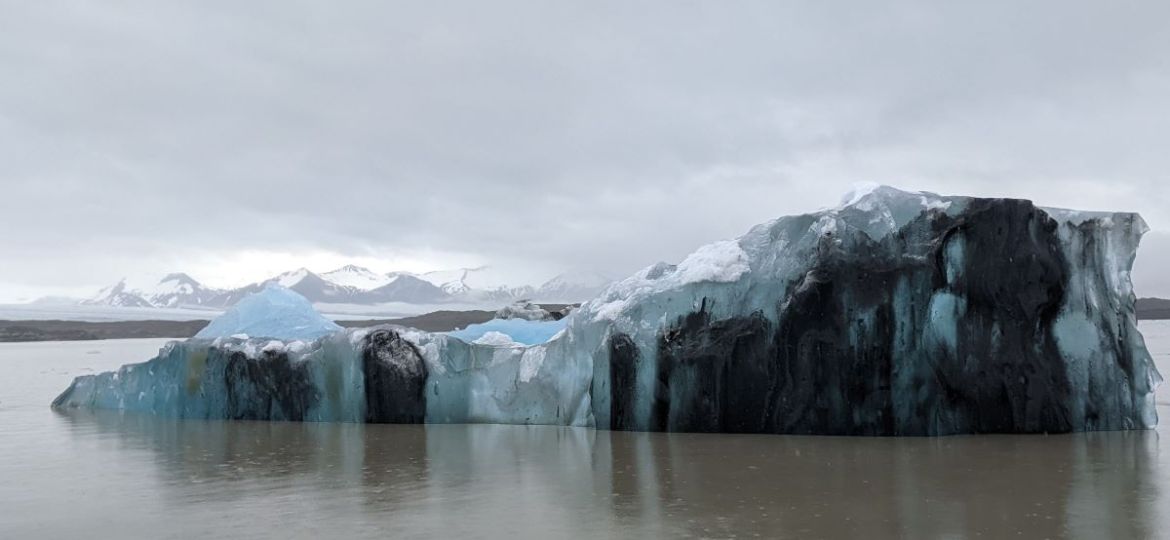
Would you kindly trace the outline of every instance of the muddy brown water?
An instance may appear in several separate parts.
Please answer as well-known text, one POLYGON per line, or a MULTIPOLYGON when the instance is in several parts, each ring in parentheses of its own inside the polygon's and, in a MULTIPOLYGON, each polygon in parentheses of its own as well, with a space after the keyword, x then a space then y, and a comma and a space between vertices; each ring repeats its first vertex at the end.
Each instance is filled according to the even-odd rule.
MULTIPOLYGON (((1170 444, 1160 439, 1170 434, 1170 392, 1160 388, 1162 426, 1152 431, 1036 436, 966 436, 935 438, 873 438, 623 433, 572 428, 479 425, 411 426, 184 421, 129 414, 50 411, 48 404, 75 376, 149 358, 166 340, 113 340, 103 342, 0 343, 0 538, 567 538, 699 537, 722 538, 1170 538, 1170 444)), ((1163 374, 1170 372, 1170 321, 1148 321, 1140 326, 1163 374)))

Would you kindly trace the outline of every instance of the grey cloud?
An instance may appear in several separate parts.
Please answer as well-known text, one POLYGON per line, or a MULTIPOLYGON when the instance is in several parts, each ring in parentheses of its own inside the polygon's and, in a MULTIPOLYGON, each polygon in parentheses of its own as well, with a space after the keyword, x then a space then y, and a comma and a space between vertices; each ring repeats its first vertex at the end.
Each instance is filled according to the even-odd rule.
MULTIPOLYGON (((1009 2, 972 5, 742 2, 731 4, 468 2, 441 7, 379 2, 138 2, 4 2, 0 26, 0 227, 0 249, 6 254, 0 282, 71 286, 109 282, 135 265, 164 271, 190 268, 205 254, 245 249, 330 250, 345 255, 429 252, 463 254, 524 267, 590 266, 617 276, 659 259, 676 260, 698 244, 740 233, 756 222, 833 203, 853 181, 870 180, 938 192, 1027 197, 1046 205, 1141 211, 1156 230, 1170 229, 1167 144, 1170 88, 1170 9, 1163 3, 1009 2)), ((1144 269, 1139 257, 1139 293, 1170 295, 1170 280, 1144 269)))

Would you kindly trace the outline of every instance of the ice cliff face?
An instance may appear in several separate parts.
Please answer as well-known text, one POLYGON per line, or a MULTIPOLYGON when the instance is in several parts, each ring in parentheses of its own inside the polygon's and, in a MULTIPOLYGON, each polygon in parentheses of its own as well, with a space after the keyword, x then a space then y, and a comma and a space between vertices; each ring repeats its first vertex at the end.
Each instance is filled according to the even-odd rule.
POLYGON ((738 239, 702 247, 677 265, 656 264, 614 285, 567 318, 565 330, 546 343, 526 347, 500 338, 467 343, 455 338, 393 328, 335 333, 312 343, 224 339, 172 344, 155 360, 112 373, 79 378, 54 405, 145 410, 187 417, 415 422, 484 422, 589 425, 609 429, 867 435, 932 435, 993 432, 1056 432, 1150 427, 1156 423, 1152 391, 1160 380, 1136 328, 1129 272, 1145 225, 1137 215, 1075 212, 1037 208, 1027 201, 936 196, 881 187, 852 193, 839 207, 762 224, 738 239))
POLYGON ((1052 432, 1149 427, 1156 423, 1152 390, 1159 379, 1136 326, 1129 273, 1145 223, 1135 214, 1096 214, 1039 209, 1027 201, 949 197, 903 192, 883 187, 852 195, 838 208, 807 215, 786 217, 754 228, 739 239, 702 248, 677 266, 655 265, 614 286, 579 312, 574 332, 602 344, 594 352, 593 406, 596 425, 617 429, 880 435, 920 435, 990 432, 1052 432))

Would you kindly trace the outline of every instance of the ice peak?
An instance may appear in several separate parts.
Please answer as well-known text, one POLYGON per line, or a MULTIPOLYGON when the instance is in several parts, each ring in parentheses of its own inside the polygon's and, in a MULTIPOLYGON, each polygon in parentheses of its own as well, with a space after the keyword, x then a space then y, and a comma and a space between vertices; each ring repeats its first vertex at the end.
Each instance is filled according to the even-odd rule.
POLYGON ((862 182, 855 182, 850 189, 842 197, 839 206, 841 208, 855 205, 859 203, 862 199, 883 187, 889 187, 873 182, 866 181, 862 182))
POLYGON ((934 210, 948 211, 954 201, 961 198, 940 196, 934 193, 919 191, 907 191, 890 186, 873 183, 858 183, 842 198, 840 206, 823 211, 817 227, 821 232, 835 230, 843 225, 863 230, 870 238, 878 239, 886 236, 898 230, 927 211, 934 210))
POLYGON ((910 203, 930 208, 932 201, 940 201, 944 197, 928 192, 903 190, 892 186, 870 182, 858 182, 843 196, 836 210, 855 208, 862 211, 871 211, 883 205, 910 203))

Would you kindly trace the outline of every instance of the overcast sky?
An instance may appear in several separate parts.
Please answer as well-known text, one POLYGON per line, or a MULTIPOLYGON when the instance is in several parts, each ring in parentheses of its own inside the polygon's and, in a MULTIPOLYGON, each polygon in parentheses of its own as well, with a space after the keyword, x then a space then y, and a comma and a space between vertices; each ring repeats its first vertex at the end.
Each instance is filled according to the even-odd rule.
POLYGON ((300 266, 323 271, 352 260, 383 272, 494 264, 534 281, 569 268, 593 269, 618 277, 658 260, 676 261, 700 244, 738 235, 758 221, 835 204, 853 182, 870 181, 944 193, 1030 198, 1043 205, 1141 212, 1154 230, 1145 239, 1135 276, 1138 295, 1170 295, 1170 4, 1166 2, 798 2, 447 2, 443 3, 258 1, 0 1, 0 302, 48 294, 85 294, 123 276, 156 276, 181 269, 212 285, 237 285, 300 266))

